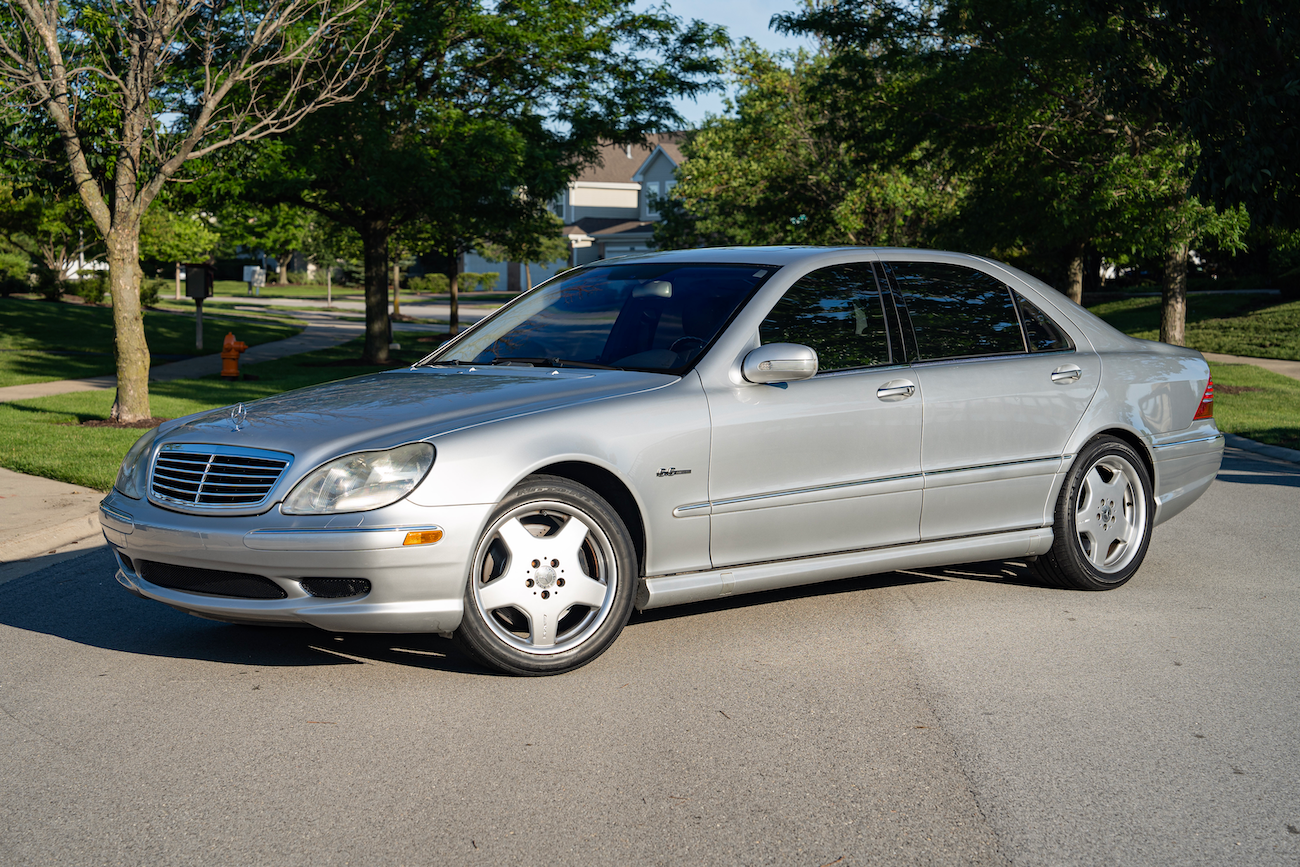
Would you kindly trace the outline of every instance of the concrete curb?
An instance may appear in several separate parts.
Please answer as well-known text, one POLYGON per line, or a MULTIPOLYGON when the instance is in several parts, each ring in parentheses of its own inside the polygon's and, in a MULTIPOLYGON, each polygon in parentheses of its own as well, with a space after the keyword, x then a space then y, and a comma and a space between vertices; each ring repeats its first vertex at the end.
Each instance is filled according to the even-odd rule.
POLYGON ((42 555, 55 553, 59 550, 89 539, 100 540, 102 532, 96 507, 94 511, 51 527, 40 527, 21 537, 6 541, 0 565, 33 558, 42 555))
POLYGON ((1300 464, 1300 450, 1264 444, 1241 436, 1229 433, 1224 433, 1226 445, 1232 447, 1295 464, 1300 464))

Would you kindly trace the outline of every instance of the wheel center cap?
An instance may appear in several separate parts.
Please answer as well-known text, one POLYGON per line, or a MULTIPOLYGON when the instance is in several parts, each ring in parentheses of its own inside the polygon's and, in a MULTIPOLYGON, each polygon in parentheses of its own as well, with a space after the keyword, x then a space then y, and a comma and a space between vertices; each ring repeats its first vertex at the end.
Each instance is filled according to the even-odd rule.
POLYGON ((1111 507, 1107 504, 1102 506, 1102 519, 1104 523, 1109 523, 1111 519, 1112 513, 1111 507))
POLYGON ((536 584, 540 587, 545 588, 549 588, 555 583, 557 576, 556 570, 547 565, 543 565, 534 570, 533 574, 536 584))

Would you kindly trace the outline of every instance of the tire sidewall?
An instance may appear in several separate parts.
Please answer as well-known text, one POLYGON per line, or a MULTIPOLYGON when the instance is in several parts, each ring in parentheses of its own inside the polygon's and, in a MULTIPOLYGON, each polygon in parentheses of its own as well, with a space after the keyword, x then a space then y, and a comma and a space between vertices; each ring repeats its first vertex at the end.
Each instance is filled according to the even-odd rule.
POLYGON ((1117 438, 1106 436, 1093 440, 1081 452, 1069 474, 1058 501, 1055 525, 1058 536, 1053 547, 1057 563, 1066 570, 1071 583, 1083 589, 1111 589, 1126 583, 1142 565, 1151 539, 1155 515, 1155 503, 1150 475, 1144 462, 1129 444, 1117 438), (1086 558, 1078 539, 1075 504, 1086 476, 1099 461, 1108 456, 1121 457, 1134 468, 1140 483, 1140 494, 1144 499, 1144 523, 1136 554, 1122 570, 1112 573, 1100 572, 1086 558))
POLYGON ((590 488, 561 477, 533 476, 518 485, 492 512, 474 549, 464 584, 464 615, 454 637, 461 648, 486 666, 507 674, 534 675, 562 673, 583 666, 604 652, 616 639, 628 621, 634 604, 639 576, 638 562, 631 539, 621 519, 609 504, 590 488), (480 610, 475 597, 475 586, 489 533, 502 516, 530 502, 563 502, 581 511, 598 524, 608 540, 613 553, 616 586, 613 601, 604 622, 579 646, 554 654, 531 654, 506 645, 496 635, 480 610))

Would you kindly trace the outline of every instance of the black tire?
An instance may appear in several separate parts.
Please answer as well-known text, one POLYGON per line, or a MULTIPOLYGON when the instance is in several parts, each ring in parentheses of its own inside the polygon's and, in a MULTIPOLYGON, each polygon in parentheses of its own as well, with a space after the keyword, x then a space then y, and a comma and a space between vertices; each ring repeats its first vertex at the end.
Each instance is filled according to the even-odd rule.
POLYGON ((1154 501, 1150 477, 1143 461, 1129 444, 1113 436, 1099 436, 1081 450, 1064 483, 1056 504, 1053 547, 1033 564, 1036 572, 1046 583, 1067 589, 1108 590, 1124 585, 1141 566, 1150 541, 1154 517, 1154 501))
POLYGON ((475 551, 466 583, 463 620, 454 637, 461 650, 485 666, 514 676, 554 674, 573 670, 595 659, 614 642, 630 618, 640 573, 631 537, 615 511, 593 490, 564 478, 538 475, 526 479, 504 499, 494 512, 475 551))

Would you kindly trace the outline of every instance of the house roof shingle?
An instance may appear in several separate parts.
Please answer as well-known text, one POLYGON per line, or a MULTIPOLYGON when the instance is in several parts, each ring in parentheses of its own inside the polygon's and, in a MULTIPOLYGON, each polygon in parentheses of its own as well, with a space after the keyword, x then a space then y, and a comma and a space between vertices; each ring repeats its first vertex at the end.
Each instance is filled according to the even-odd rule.
POLYGON ((674 132, 648 135, 649 145, 641 144, 629 146, 615 145, 600 145, 600 156, 598 162, 585 168, 576 180, 580 183, 633 183, 633 176, 657 147, 661 147, 679 166, 683 160, 680 145, 684 135, 674 132))

